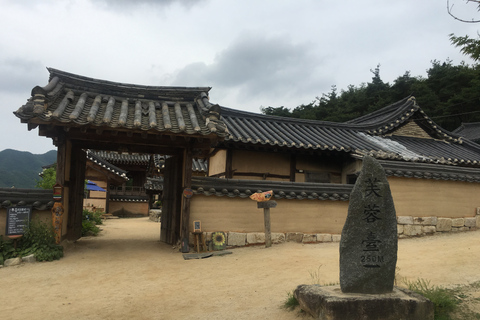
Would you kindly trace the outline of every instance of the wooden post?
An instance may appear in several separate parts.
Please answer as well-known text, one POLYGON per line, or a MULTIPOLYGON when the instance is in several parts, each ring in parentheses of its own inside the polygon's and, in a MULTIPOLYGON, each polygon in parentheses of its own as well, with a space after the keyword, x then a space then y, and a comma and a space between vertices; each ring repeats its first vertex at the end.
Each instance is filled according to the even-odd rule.
POLYGON ((266 201, 264 202, 258 202, 257 205, 258 208, 263 208, 264 210, 264 216, 265 236, 265 247, 267 248, 272 246, 271 235, 270 213, 270 208, 275 208, 278 202, 274 201, 266 201))
MULTIPOLYGON (((181 223, 180 238, 182 242, 182 252, 189 252, 189 248, 188 244, 189 234, 190 212, 190 197, 186 197, 183 193, 182 195, 182 206, 181 223)), ((192 148, 187 148, 184 153, 183 179, 183 189, 185 190, 191 188, 192 172, 192 163, 193 159, 192 154, 192 148)))

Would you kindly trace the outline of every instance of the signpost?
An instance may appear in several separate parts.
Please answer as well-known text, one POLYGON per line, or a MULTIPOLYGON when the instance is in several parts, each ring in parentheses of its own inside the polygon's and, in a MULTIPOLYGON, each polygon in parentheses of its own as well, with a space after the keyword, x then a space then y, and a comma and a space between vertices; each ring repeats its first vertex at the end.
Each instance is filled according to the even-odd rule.
POLYGON ((272 243, 271 239, 271 235, 270 214, 270 208, 274 208, 278 205, 276 201, 269 200, 271 201, 257 202, 257 208, 261 209, 262 207, 264 210, 264 215, 265 235, 265 246, 266 248, 271 247, 272 243))
POLYGON ((26 230, 30 221, 31 216, 32 208, 31 206, 19 206, 15 207, 11 207, 7 208, 6 227, 6 234, 9 238, 14 239, 14 245, 16 249, 16 242, 18 238, 22 237, 26 230))

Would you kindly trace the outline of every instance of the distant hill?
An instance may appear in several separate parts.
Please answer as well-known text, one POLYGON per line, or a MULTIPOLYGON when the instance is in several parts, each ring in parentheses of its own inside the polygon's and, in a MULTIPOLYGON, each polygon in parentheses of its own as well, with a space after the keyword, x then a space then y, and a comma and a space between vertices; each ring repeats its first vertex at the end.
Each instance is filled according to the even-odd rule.
POLYGON ((10 149, 6 149, 0 152, 0 187, 4 188, 7 187, 9 188, 13 186, 16 188, 35 188, 36 182, 40 179, 38 174, 42 171, 42 167, 48 165, 55 163, 57 159, 57 151, 52 150, 44 154, 33 154, 29 152, 19 151, 10 149))

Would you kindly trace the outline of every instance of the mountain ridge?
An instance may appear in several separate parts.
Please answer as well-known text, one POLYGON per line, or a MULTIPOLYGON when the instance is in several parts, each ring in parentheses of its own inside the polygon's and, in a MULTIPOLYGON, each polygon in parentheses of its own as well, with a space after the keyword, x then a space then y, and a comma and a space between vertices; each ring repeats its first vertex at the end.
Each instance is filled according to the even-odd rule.
POLYGON ((57 150, 51 150, 43 154, 36 154, 26 151, 20 151, 12 149, 5 149, 0 152, 0 188, 9 188, 13 187, 18 188, 35 188, 36 183, 40 179, 39 174, 42 170, 42 167, 48 165, 55 163, 57 158, 57 150))

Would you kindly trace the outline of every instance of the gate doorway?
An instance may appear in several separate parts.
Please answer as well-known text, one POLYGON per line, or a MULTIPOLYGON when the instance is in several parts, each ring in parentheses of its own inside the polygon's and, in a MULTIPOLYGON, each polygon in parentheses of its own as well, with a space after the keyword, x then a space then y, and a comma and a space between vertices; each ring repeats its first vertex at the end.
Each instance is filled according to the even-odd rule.
POLYGON ((182 197, 183 189, 191 187, 192 157, 208 157, 209 150, 227 135, 226 127, 220 118, 220 106, 210 104, 208 96, 209 87, 161 87, 133 85, 94 79, 49 68, 50 75, 48 84, 42 87, 38 86, 34 87, 28 102, 14 113, 22 122, 27 124, 29 130, 37 128, 39 135, 51 138, 57 148, 57 183, 63 186, 62 199, 64 210, 64 218, 62 228, 62 238, 77 240, 81 235, 86 154, 86 149, 134 153, 171 155, 166 164, 164 184, 166 205, 160 239, 169 244, 174 244, 179 240, 188 237, 190 213, 189 199, 182 197))

